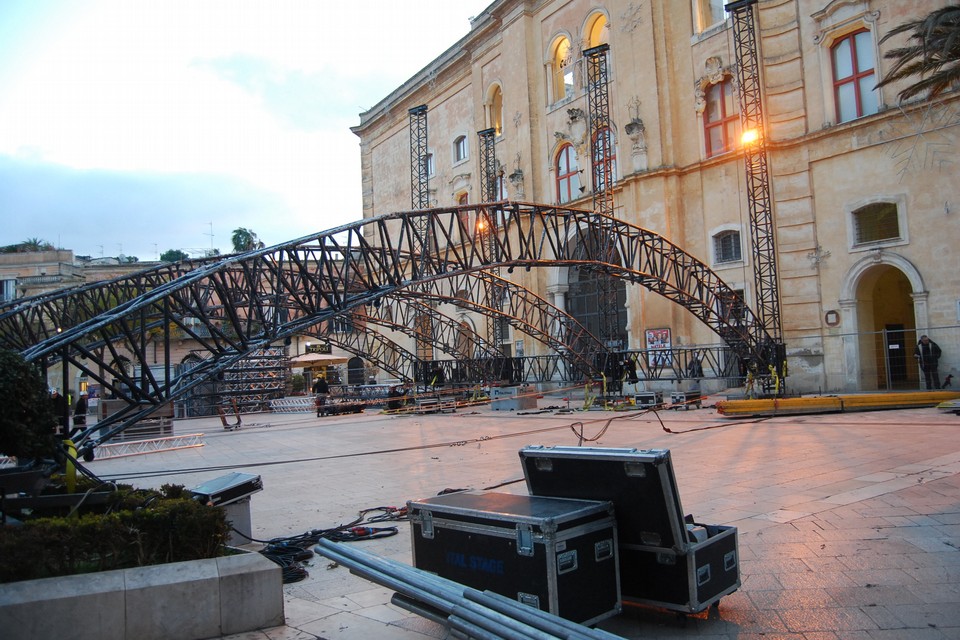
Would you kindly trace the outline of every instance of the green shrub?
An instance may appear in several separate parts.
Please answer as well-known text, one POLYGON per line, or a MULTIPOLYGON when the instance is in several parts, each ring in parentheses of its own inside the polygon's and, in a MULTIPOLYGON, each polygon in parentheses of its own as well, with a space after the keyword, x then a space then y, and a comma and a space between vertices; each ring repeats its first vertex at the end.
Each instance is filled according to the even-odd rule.
POLYGON ((0 527, 0 583, 217 557, 223 554, 229 530, 224 510, 218 507, 210 507, 185 497, 171 498, 152 491, 152 499, 144 500, 144 492, 119 491, 114 506, 137 504, 133 509, 115 510, 105 514, 90 513, 77 517, 37 518, 16 527, 0 527))
POLYGON ((56 421, 48 392, 47 384, 37 368, 27 362, 16 352, 0 348, 0 398, 3 398, 4 407, 0 414, 0 453, 24 459, 53 457, 57 446, 53 431, 56 421))

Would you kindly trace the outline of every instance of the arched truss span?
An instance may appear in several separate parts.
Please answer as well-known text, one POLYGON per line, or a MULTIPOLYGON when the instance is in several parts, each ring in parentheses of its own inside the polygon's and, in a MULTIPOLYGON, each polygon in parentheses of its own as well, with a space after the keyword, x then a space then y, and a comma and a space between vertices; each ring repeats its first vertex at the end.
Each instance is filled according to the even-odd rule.
MULTIPOLYGON (((503 352, 487 342, 483 336, 471 330, 468 343, 475 349, 464 352, 458 339, 464 330, 463 325, 433 306, 437 303, 445 303, 496 318, 504 318, 514 327, 563 355, 570 371, 578 371, 582 377, 597 377, 601 373, 596 368, 596 355, 604 351, 598 339, 571 316, 528 290, 491 273, 476 272, 452 276, 445 280, 437 280, 424 287, 413 287, 384 297, 378 302, 352 314, 352 324, 356 327, 371 324, 414 337, 418 320, 426 316, 433 330, 431 340, 434 346, 459 361, 503 358, 503 352), (498 296, 501 302, 495 305, 491 296, 498 296)), ((325 323, 326 330, 313 334, 322 339, 329 339, 345 350, 367 358, 402 379, 412 379, 415 356, 395 343, 378 334, 375 338, 362 331, 340 334, 330 331, 331 323, 325 323), (392 361, 378 361, 378 354, 390 354, 392 361), (378 348, 371 348, 376 341, 378 348)))
POLYGON ((176 267, 143 283, 144 292, 118 286, 99 292, 89 289, 73 303, 73 318, 56 318, 54 307, 37 314, 33 305, 16 305, 0 315, 0 340, 19 349, 27 361, 61 360, 128 401, 129 407, 115 414, 114 422, 132 423, 201 382, 200 377, 178 381, 168 368, 162 377, 143 365, 136 380, 127 372, 109 370, 110 363, 126 355, 145 364, 149 341, 170 345, 171 334, 192 339, 209 356, 193 371, 201 376, 217 375, 250 352, 409 287, 499 267, 577 266, 603 270, 645 287, 682 305, 728 342, 742 359, 760 366, 773 362, 772 341, 751 311, 742 306, 737 318, 726 317, 737 294, 703 263, 653 232, 590 211, 523 203, 501 202, 483 205, 401 212, 360 221, 286 243, 203 264, 178 276, 176 267), (600 234, 604 242, 589 242, 600 234))

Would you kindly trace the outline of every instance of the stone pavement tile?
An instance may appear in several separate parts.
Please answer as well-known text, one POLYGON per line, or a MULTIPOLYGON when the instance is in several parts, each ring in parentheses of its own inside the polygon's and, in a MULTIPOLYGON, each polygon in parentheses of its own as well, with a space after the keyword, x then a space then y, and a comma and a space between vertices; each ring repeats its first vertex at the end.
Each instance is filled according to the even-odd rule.
POLYGON ((922 604, 920 605, 887 605, 886 607, 904 626, 912 629, 930 627, 940 628, 947 627, 960 627, 960 607, 931 604, 922 604))
POLYGON ((817 533, 820 538, 827 541, 864 540, 876 539, 880 540, 888 538, 890 534, 885 530, 879 530, 875 528, 864 528, 853 527, 849 528, 840 528, 829 530, 821 530, 817 533))
POLYGON ((747 561, 741 560, 740 567, 742 574, 753 575, 763 573, 777 574, 781 573, 800 572, 807 572, 811 570, 801 559, 785 557, 785 558, 768 557, 768 558, 747 561))
POLYGON ((776 590, 782 590, 783 586, 774 574, 759 574, 741 574, 741 592, 753 591, 776 590))
POLYGON ((912 583, 914 580, 908 571, 896 568, 890 569, 875 569, 849 570, 842 572, 848 577, 858 586, 883 585, 903 585, 912 583))
POLYGON ((901 605, 918 604, 926 601, 910 590, 910 588, 897 585, 887 586, 873 586, 839 587, 824 589, 839 606, 855 606, 860 607, 893 604, 901 605))
POLYGON ((317 636, 299 630, 288 626, 282 626, 226 636, 222 636, 223 640, 317 640, 317 636))
POLYGON ((917 552, 917 546, 906 541, 897 539, 874 539, 862 541, 852 540, 812 542, 807 545, 816 555, 824 557, 834 556, 839 557, 853 556, 865 552, 879 554, 908 554, 917 552))
POLYGON ((779 612, 789 630, 794 632, 823 631, 833 631, 841 633, 848 631, 861 630, 870 630, 879 628, 871 618, 857 607, 835 607, 831 608, 793 609, 779 612))
POLYGON ((960 585, 952 584, 919 584, 907 586, 907 590, 925 603, 939 605, 955 605, 960 602, 960 585))
POLYGON ((392 605, 382 604, 375 605, 352 610, 358 615, 384 623, 396 623, 414 615, 402 609, 392 605))
POLYGON ((943 630, 931 628, 925 628, 921 629, 882 629, 869 632, 869 640, 951 640, 955 638, 954 636, 946 635, 943 630))
POLYGON ((793 589, 791 590, 782 590, 750 591, 749 597, 756 608, 762 610, 780 610, 790 608, 836 607, 839 603, 824 589, 793 589))
MULTIPOLYGON (((917 561, 922 557, 915 554, 881 554, 869 552, 863 552, 856 556, 838 557, 834 559, 849 570, 860 570, 864 567, 869 567, 874 570, 916 568, 923 566, 917 561)), ((910 584, 916 580, 910 580, 910 584)))
POLYGON ((303 625, 300 629, 307 633, 313 634, 319 638, 329 638, 334 637, 352 640, 423 640, 437 637, 420 629, 384 623, 364 617, 354 612, 344 611, 318 621, 303 625))
POLYGON ((835 587, 855 586, 855 582, 842 571, 823 572, 808 571, 803 573, 781 573, 775 574, 785 589, 809 589, 835 587))
POLYGON ((784 558, 803 558, 816 555, 804 541, 809 539, 809 534, 798 536, 796 541, 793 540, 794 536, 780 536, 775 533, 771 535, 763 535, 761 540, 747 539, 741 536, 740 541, 742 545, 746 543, 757 558, 777 559, 784 558))
POLYGON ((913 546, 922 551, 932 554, 942 554, 946 552, 955 551, 960 547, 960 540, 955 540, 946 538, 939 536, 924 536, 914 538, 909 541, 913 546))
POLYGON ((843 571, 848 568, 838 557, 820 557, 811 554, 811 556, 802 559, 803 563, 807 566, 809 571, 818 572, 826 572, 843 571))
POLYGON ((932 552, 910 554, 909 557, 915 567, 936 567, 960 564, 960 554, 957 553, 957 547, 945 544, 942 548, 932 552))
POLYGON ((918 582, 928 584, 955 584, 960 583, 960 565, 947 565, 939 567, 909 568, 905 568, 904 571, 918 582))

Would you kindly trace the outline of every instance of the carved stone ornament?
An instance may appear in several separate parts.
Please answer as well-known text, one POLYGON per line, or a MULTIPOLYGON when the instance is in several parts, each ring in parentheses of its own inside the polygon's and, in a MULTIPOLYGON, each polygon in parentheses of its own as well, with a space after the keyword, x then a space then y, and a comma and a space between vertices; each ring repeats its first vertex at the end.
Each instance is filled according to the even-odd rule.
POLYGON ((709 57, 705 62, 705 79, 710 84, 715 84, 720 82, 724 79, 725 71, 721 58, 717 56, 709 57))

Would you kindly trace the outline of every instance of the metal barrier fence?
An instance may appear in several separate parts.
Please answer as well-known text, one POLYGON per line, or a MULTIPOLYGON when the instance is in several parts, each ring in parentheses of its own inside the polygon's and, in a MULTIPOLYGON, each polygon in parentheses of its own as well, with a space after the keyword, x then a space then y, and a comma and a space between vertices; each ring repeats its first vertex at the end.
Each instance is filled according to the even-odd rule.
POLYGON ((899 325, 889 325, 882 330, 856 333, 831 332, 821 338, 796 339, 788 347, 788 354, 793 349, 791 378, 794 373, 804 374, 819 361, 825 391, 845 390, 850 391, 890 391, 928 389, 922 368, 924 364, 938 375, 931 377, 931 388, 939 381, 940 387, 959 389, 958 369, 960 365, 960 325, 933 326, 920 330, 899 325), (917 355, 917 346, 921 335, 926 335, 938 346, 941 355, 936 362, 917 355))
MULTIPOLYGON (((787 335, 788 370, 785 385, 785 392, 806 394, 866 391, 895 391, 927 388, 920 358, 914 356, 920 335, 926 335, 938 345, 941 353, 936 369, 941 387, 960 389, 960 325, 935 326, 920 330, 889 324, 882 330, 850 333, 828 328, 821 334, 787 335)), ((688 380, 704 381, 711 391, 745 386, 747 372, 735 354, 723 344, 622 351, 614 354, 599 368, 614 387, 628 379, 633 368, 640 383, 660 382, 678 384, 688 380), (629 359, 633 366, 624 364, 629 359)), ((585 373, 571 366, 559 354, 507 358, 512 364, 510 383, 555 382, 571 385, 585 380, 585 373)), ((435 361, 428 366, 441 368, 448 382, 462 380, 464 371, 483 370, 483 365, 462 361, 435 361)), ((931 376, 931 387, 937 384, 936 376, 931 376)))

